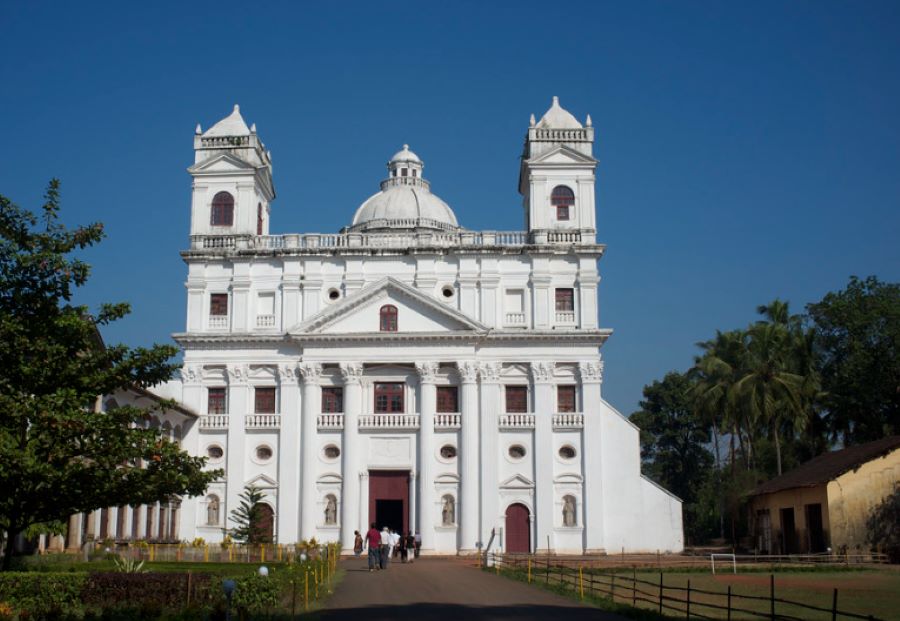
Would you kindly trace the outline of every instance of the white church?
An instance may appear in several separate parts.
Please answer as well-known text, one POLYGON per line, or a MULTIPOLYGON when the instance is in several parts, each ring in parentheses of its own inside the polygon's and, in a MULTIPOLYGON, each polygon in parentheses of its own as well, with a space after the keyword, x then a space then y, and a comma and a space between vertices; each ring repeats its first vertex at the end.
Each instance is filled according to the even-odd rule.
MULTIPOLYGON (((492 551, 575 553, 682 550, 682 501, 641 475, 638 429, 602 398, 603 364, 599 350, 612 332, 598 325, 598 262, 606 248, 596 241, 594 132, 589 115, 583 125, 555 99, 547 112, 528 126, 519 179, 526 227, 515 231, 474 231, 461 226, 450 206, 433 193, 421 158, 406 145, 390 158, 378 191, 362 202, 340 233, 270 234, 270 218, 277 215, 270 153, 236 106, 229 116, 194 137, 190 247, 181 254, 187 266, 187 326, 173 337, 185 351, 181 380, 164 387, 183 407, 176 415, 183 447, 226 473, 203 497, 184 499, 175 506, 137 509, 117 521, 128 534, 221 541, 230 525, 228 519, 247 483, 263 489, 265 521, 274 541, 286 543, 313 538, 352 547, 354 530, 365 531, 370 523, 421 534, 423 554, 468 554, 491 544, 492 551)), ((509 210, 510 221, 521 221, 519 212, 509 210)))

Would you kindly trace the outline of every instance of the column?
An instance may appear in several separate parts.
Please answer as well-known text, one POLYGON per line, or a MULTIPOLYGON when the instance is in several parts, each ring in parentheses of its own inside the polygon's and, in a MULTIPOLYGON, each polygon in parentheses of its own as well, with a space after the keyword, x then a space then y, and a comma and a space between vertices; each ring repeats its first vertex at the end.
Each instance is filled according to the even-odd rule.
POLYGON ((534 443, 536 535, 536 551, 546 552, 549 537, 551 552, 554 548, 553 531, 555 504, 553 480, 554 463, 552 417, 556 404, 554 390, 555 386, 553 376, 556 364, 548 361, 531 362, 531 369, 534 387, 534 409, 535 420, 534 443))
POLYGON ((358 473, 359 487, 359 501, 358 505, 359 523, 367 530, 369 526, 369 475, 367 470, 362 470, 358 473))
POLYGON ((301 434, 301 470, 300 537, 307 540, 315 536, 317 521, 316 504, 316 493, 317 425, 317 419, 321 409, 321 390, 320 383, 323 365, 313 362, 300 363, 299 369, 303 380, 301 434))
POLYGON ((281 544, 299 541, 300 509, 300 420, 300 388, 298 383, 299 375, 296 363, 288 363, 280 366, 278 370, 280 393, 281 428, 279 436, 279 465, 278 528, 277 539, 281 544))
POLYGON ((605 543, 602 498, 603 491, 602 482, 603 475, 601 445, 602 435, 601 431, 602 413, 601 390, 603 367, 602 359, 579 363, 582 393, 582 407, 584 415, 581 452, 583 457, 584 492, 583 505, 584 548, 586 553, 599 553, 604 551, 605 543))
POLYGON ((362 393, 361 380, 364 366, 360 363, 341 363, 340 369, 344 385, 343 394, 343 435, 341 451, 342 458, 341 529, 341 539, 343 552, 352 553, 354 538, 354 531, 358 530, 363 534, 367 529, 366 521, 359 521, 360 510, 357 504, 359 500, 359 470, 360 456, 359 421, 362 405, 362 393))
POLYGON ((457 366, 461 380, 460 406, 461 422, 461 443, 459 456, 461 489, 457 512, 460 525, 460 553, 471 553, 476 550, 476 544, 479 539, 479 509, 478 505, 479 487, 479 422, 478 411, 477 376, 478 367, 474 361, 460 361, 457 366))
POLYGON ((481 470, 481 514, 479 539, 483 545, 487 545, 492 529, 505 526, 502 520, 505 507, 499 507, 498 487, 500 482, 498 458, 500 454, 499 439, 500 375, 502 365, 498 362, 483 362, 479 364, 480 386, 480 414, 481 470))
POLYGON ((409 514, 409 531, 415 533, 416 531, 416 509, 417 505, 416 500, 416 473, 414 472, 410 472, 409 485, 409 497, 410 501, 409 514))
MULTIPOLYGON (((247 382, 249 370, 248 365, 229 365, 228 370, 228 391, 226 407, 229 416, 227 435, 226 460, 227 468, 225 508, 223 507, 226 529, 231 527, 227 516, 240 505, 240 497, 245 483, 244 466, 248 449, 245 436, 244 415, 250 411, 250 403, 249 386, 247 382)), ((153 528, 158 531, 158 522, 154 521, 153 528)))
POLYGON ((80 549, 82 542, 82 524, 83 514, 77 513, 70 516, 68 522, 68 539, 66 547, 69 549, 80 549))
MULTIPOLYGON (((181 403, 196 412, 203 413, 207 411, 205 400, 206 392, 202 384, 203 366, 193 364, 187 364, 181 369, 182 387, 181 403)), ((196 528, 198 521, 197 512, 199 504, 204 496, 195 497, 184 497, 179 538, 185 540, 190 541, 198 536, 196 528)), ((182 448, 190 454, 203 456, 206 454, 200 429, 200 420, 196 418, 184 418, 181 442, 182 448)), ((134 514, 133 507, 128 507, 127 512, 126 527, 129 537, 131 537, 134 514)))
MULTIPOLYGON (((123 532, 122 537, 127 540, 133 540, 132 533, 134 512, 131 506, 126 505, 119 510, 124 512, 123 532)), ((197 499, 191 499, 192 504, 196 504, 197 499)))
POLYGON ((435 378, 438 368, 437 362, 416 362, 416 368, 420 378, 420 427, 418 451, 419 455, 420 511, 419 526, 422 540, 421 549, 424 554, 434 551, 435 522, 433 515, 435 502, 434 493, 434 485, 435 459, 433 454, 434 448, 434 415, 436 408, 436 393, 435 378))

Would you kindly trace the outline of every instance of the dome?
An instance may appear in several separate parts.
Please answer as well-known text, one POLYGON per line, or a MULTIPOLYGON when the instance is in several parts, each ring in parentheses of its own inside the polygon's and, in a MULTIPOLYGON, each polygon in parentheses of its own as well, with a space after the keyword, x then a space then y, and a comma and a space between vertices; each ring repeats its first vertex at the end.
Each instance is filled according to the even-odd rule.
POLYGON ((559 105, 558 97, 554 96, 552 102, 551 106, 541 119, 537 126, 542 128, 563 129, 580 129, 583 127, 573 115, 559 105))
POLYGON ((247 126, 242 116, 238 105, 234 105, 233 112, 228 116, 218 122, 202 135, 206 137, 219 137, 246 136, 250 135, 251 131, 247 126))
POLYGON ((346 230, 357 231, 434 229, 441 230, 454 230, 459 228, 455 215, 449 206, 442 200, 431 192, 429 183, 420 174, 425 165, 414 152, 410 151, 408 145, 403 145, 403 149, 395 154, 388 163, 389 177, 381 182, 381 191, 367 199, 356 211, 351 226, 346 230))

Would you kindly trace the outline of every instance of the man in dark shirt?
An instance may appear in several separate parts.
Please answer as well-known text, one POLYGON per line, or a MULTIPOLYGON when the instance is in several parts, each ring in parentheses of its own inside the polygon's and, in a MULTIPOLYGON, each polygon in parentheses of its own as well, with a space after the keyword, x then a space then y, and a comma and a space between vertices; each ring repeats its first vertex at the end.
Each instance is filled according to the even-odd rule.
POLYGON ((380 553, 381 537, 380 533, 376 528, 375 523, 372 523, 366 535, 366 541, 368 548, 368 567, 370 572, 371 572, 380 567, 380 553))

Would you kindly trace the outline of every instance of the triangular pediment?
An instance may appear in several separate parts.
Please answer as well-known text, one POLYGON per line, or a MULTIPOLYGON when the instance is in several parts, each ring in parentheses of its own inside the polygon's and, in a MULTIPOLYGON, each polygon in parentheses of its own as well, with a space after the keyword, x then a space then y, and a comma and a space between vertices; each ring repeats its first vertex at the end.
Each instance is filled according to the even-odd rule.
POLYGON ((228 152, 223 152, 215 156, 199 162, 188 169, 191 174, 206 173, 210 174, 245 173, 250 173, 256 170, 254 166, 232 154, 228 152))
POLYGON ((379 333, 386 337, 412 333, 430 334, 444 332, 481 332, 487 330, 486 326, 441 302, 435 298, 391 277, 387 277, 362 289, 331 305, 288 331, 290 335, 317 334, 360 334, 379 333), (380 309, 386 305, 393 305, 397 310, 397 332, 380 332, 380 309))
POLYGON ((578 164, 594 166, 597 162, 594 158, 583 154, 565 145, 558 145, 558 146, 528 161, 531 166, 544 164, 555 165, 567 165, 578 164))
POLYGON ((533 481, 520 474, 517 474, 499 484, 501 489, 533 489, 535 486, 533 481))
POLYGON ((247 485, 251 485, 256 487, 265 489, 272 488, 277 488, 277 482, 273 479, 264 474, 260 474, 247 482, 247 485))

